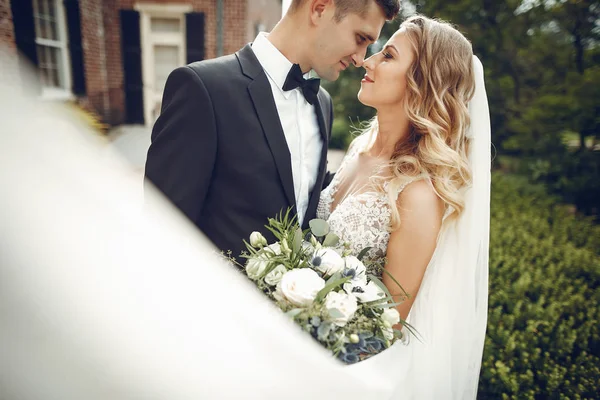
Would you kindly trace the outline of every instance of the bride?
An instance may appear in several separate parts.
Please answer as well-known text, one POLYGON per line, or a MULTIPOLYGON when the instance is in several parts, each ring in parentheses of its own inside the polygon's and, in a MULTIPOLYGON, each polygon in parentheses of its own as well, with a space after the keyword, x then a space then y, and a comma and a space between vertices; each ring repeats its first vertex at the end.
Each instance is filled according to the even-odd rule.
POLYGON ((477 138, 484 145, 476 146, 472 135, 486 135, 486 126, 470 127, 469 104, 475 92, 475 75, 480 66, 473 56, 471 45, 466 38, 449 24, 416 15, 406 20, 380 51, 364 61, 365 74, 357 97, 363 104, 377 109, 377 115, 360 136, 353 141, 332 182, 322 193, 317 213, 319 218, 327 220, 333 232, 357 254, 366 247, 373 246, 367 256, 384 268, 374 271, 402 304, 397 307, 401 317, 414 326, 420 335, 408 345, 399 345, 385 357, 385 368, 397 379, 404 380, 397 398, 409 398, 407 391, 416 398, 475 398, 486 324, 489 206, 489 138, 477 138), (408 294, 408 298, 401 295, 395 279, 408 294), (478 220, 466 223, 476 211, 478 220), (472 240, 474 245, 463 246, 472 240))
POLYGON ((209 243, 157 193, 147 195, 147 212, 139 211, 139 181, 122 165, 107 157, 100 144, 81 137, 86 128, 55 108, 20 98, 16 91, 0 87, 0 105, 4 123, 0 141, 3 154, 0 158, 0 217, 0 347, 0 397, 4 399, 121 399, 138 398, 175 399, 303 399, 475 399, 486 327, 489 218, 490 130, 482 67, 465 40, 448 26, 419 16, 406 22, 384 50, 366 61, 366 76, 359 96, 362 102, 378 109, 378 116, 364 134, 355 140, 332 185, 324 192, 319 212, 342 237, 356 247, 363 241, 376 247, 369 256, 386 260, 385 269, 403 284, 411 296, 399 310, 420 333, 367 360, 351 366, 341 364, 297 328, 240 274, 222 265, 209 243))

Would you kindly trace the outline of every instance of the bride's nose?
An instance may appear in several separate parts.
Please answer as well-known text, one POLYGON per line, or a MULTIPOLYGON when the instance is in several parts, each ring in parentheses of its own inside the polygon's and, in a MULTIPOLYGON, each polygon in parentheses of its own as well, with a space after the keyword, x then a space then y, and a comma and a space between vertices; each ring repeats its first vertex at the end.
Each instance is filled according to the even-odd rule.
POLYGON ((373 69, 375 66, 375 55, 372 55, 364 61, 362 67, 368 70, 373 70, 373 69))

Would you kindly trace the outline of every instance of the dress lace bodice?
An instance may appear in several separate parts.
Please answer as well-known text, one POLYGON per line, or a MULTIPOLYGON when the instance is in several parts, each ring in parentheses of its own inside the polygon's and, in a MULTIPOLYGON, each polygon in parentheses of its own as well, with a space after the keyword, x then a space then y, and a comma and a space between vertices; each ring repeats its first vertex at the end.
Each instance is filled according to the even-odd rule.
MULTIPOLYGON (((334 210, 331 209, 339 186, 341 177, 340 173, 349 162, 359 155, 361 147, 362 138, 358 138, 353 144, 344 158, 334 178, 329 186, 322 191, 317 211, 317 218, 327 220, 332 232, 340 238, 340 245, 347 243, 353 255, 358 255, 365 247, 372 247, 365 257, 370 260, 379 262, 384 260, 387 250, 391 227, 391 210, 389 206, 386 193, 372 191, 350 194, 338 203, 334 210)), ((368 271, 381 278, 381 269, 368 271)), ((405 188, 406 184, 399 189, 398 194, 405 188)))

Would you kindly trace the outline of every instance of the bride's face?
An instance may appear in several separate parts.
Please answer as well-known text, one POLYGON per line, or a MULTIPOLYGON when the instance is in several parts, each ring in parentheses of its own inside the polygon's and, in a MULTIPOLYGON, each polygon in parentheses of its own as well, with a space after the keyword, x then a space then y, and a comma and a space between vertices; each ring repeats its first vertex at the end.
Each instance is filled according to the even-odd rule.
POLYGON ((389 106, 401 106, 406 92, 406 76, 415 58, 405 29, 402 28, 393 35, 380 52, 373 55, 366 60, 363 65, 366 71, 365 75, 361 82, 361 88, 358 94, 358 98, 361 103, 376 109, 386 108, 389 106))

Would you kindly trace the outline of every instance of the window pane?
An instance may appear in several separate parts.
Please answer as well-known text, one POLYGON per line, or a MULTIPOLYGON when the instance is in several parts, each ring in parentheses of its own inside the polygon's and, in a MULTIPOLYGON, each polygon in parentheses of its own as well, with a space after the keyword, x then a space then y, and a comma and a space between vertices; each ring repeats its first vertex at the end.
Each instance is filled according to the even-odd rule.
POLYGON ((180 32, 180 19, 155 18, 151 18, 151 30, 153 33, 168 32, 180 32))
POLYGON ((155 82, 155 90, 162 91, 164 87, 169 74, 177 67, 179 66, 179 50, 177 46, 172 46, 156 45, 154 48, 155 82))
POLYGON ((38 45, 37 47, 39 62, 39 69, 43 87, 61 88, 64 87, 62 80, 60 60, 61 60, 61 56, 60 49, 51 47, 38 45))
POLYGON ((37 38, 56 40, 58 40, 57 13, 56 7, 57 5, 56 0, 35 0, 33 4, 35 17, 36 33, 37 38))

